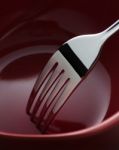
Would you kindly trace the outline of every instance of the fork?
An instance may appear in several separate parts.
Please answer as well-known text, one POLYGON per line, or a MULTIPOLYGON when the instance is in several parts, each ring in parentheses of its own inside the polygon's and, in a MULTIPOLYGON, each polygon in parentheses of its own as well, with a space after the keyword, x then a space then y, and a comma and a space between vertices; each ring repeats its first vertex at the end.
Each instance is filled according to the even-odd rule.
POLYGON ((93 67, 96 63, 98 59, 102 47, 106 40, 119 30, 119 20, 118 20, 108 28, 100 33, 87 35, 78 36, 71 39, 64 43, 52 56, 44 68, 42 72, 38 77, 36 81, 28 101, 26 109, 27 113, 30 115, 31 119, 36 125, 36 126, 43 134, 47 131, 49 126, 53 120, 56 115, 67 101, 69 97, 82 80, 86 77, 88 73, 93 67))

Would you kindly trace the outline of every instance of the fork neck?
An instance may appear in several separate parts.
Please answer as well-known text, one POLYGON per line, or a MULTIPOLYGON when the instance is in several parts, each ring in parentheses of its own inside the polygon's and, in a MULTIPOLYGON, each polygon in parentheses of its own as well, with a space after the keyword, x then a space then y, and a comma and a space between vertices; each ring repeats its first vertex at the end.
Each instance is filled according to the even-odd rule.
POLYGON ((117 21, 105 30, 101 32, 101 34, 102 38, 101 38, 103 41, 104 42, 115 33, 119 30, 119 18, 117 21))

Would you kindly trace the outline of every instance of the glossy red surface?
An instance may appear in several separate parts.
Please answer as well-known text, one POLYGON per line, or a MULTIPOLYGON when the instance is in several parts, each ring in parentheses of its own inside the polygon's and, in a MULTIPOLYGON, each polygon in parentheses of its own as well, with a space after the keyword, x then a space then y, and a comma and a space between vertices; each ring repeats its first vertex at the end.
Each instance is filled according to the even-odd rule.
MULTIPOLYGON (((62 28, 59 28, 58 25, 51 24, 48 22, 40 20, 40 18, 36 17, 36 20, 19 25, 16 26, 8 31, 2 38, 1 44, 5 44, 7 46, 4 50, 5 54, 1 56, 1 60, 0 64, 1 72, 0 76, 1 78, 0 91, 1 99, 0 112, 2 120, 0 126, 2 131, 20 133, 36 133, 35 128, 26 114, 25 107, 26 109, 27 102, 35 81, 38 75, 48 60, 53 50, 56 46, 57 42, 53 44, 53 43, 45 45, 45 42, 49 42, 53 37, 51 38, 46 34, 47 30, 51 36, 56 33, 60 36, 60 31, 63 34, 62 28), (36 42, 36 36, 40 40, 44 40, 44 43, 40 43, 34 44, 32 42, 36 42), (23 33, 26 37, 28 32, 32 32, 28 38, 22 39, 23 33), (24 45, 30 39, 31 43, 28 43, 25 47, 24 45), (48 38, 50 40, 43 39, 44 33, 47 39, 48 38), (7 45, 7 43, 12 44, 13 41, 13 45, 7 45), (13 125, 8 125, 11 121, 13 125), (42 31, 45 26, 44 32, 42 31)), ((109 104, 110 100, 111 84, 110 78, 107 71, 101 63, 98 63, 95 67, 89 74, 86 79, 83 80, 82 84, 78 86, 76 90, 64 106, 61 111, 55 119, 53 124, 51 124, 52 132, 65 132, 79 130, 96 124, 102 121, 107 111, 109 104)), ((69 34, 67 31, 67 37, 71 35, 69 30, 69 34)), ((55 37, 55 40, 59 41, 61 40, 55 37)), ((56 20, 54 24, 58 24, 56 20)), ((50 131, 48 128, 48 132, 50 131)))
MULTIPOLYGON (((69 114, 64 113, 63 108, 55 119, 50 128, 49 133, 56 132, 65 132, 75 130, 78 132, 60 135, 61 134, 39 135, 39 132, 30 121, 25 112, 25 104, 32 87, 38 74, 39 70, 41 70, 50 56, 49 54, 45 55, 38 54, 41 49, 45 54, 49 50, 53 52, 64 42, 77 35, 91 33, 99 32, 105 28, 117 19, 119 18, 118 7, 118 1, 97 1, 91 0, 90 2, 77 0, 71 1, 56 0, 42 1, 14 1, 16 0, 9 1, 8 0, 1 2, 0 17, 1 22, 0 29, 0 70, 1 68, 0 77, 0 120, 1 118, 0 125, 0 141, 3 147, 12 146, 24 148, 24 144, 27 148, 31 146, 35 148, 38 146, 45 149, 47 147, 55 148, 59 147, 60 149, 64 148, 72 149, 76 146, 82 149, 113 149, 119 149, 119 133, 118 122, 119 118, 118 115, 105 123, 105 121, 100 123, 99 127, 95 126, 91 129, 87 130, 81 132, 77 131, 79 129, 79 124, 74 124, 67 122, 69 114), (22 133, 20 134, 14 134, 12 133, 22 133), (63 120, 62 115, 66 120, 63 120), (30 134, 36 134, 39 136, 33 135, 30 134), (57 145, 54 145, 54 140, 57 145), (8 134, 9 132, 13 134, 8 134), (31 135, 26 135, 26 133, 31 135)), ((98 94, 102 96, 102 100, 104 95, 108 96, 111 94, 110 104, 106 116, 103 114, 106 120, 119 111, 119 104, 118 99, 119 95, 118 91, 119 85, 119 81, 118 77, 119 73, 118 67, 119 61, 118 59, 119 55, 118 46, 119 48, 118 40, 119 34, 116 34, 107 42, 103 48, 102 54, 96 68, 94 68, 94 72, 92 72, 92 79, 90 73, 90 80, 93 79, 94 74, 99 71, 102 83, 98 79, 94 87, 90 89, 96 94, 94 90, 96 86, 101 89, 98 94), (111 86, 111 93, 109 90, 109 83, 111 86)), ((93 82, 88 82, 88 87, 92 83, 93 82)), ((100 110, 105 107, 100 106, 100 110)), ((95 116, 92 120, 95 122, 95 116)), ((67 102, 66 109, 69 104, 67 102)), ((78 115, 75 115, 77 120, 78 115)), ((83 127, 86 127, 84 123, 83 127)), ((80 122, 81 127, 83 126, 80 122)))

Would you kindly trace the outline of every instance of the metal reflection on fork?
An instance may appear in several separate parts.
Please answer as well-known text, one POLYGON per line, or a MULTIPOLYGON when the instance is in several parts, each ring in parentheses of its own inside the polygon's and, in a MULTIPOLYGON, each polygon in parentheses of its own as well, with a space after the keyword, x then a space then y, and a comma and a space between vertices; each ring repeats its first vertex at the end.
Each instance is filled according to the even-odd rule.
POLYGON ((38 78, 34 86, 27 104, 27 108, 26 109, 27 113, 31 116, 31 120, 35 123, 42 133, 47 131, 49 125, 62 107, 64 105, 68 98, 79 84, 89 72, 96 62, 100 53, 101 48, 106 40, 116 32, 119 30, 119 21, 118 19, 115 23, 108 28, 102 32, 96 34, 88 35, 84 35, 75 37, 66 42, 60 47, 58 51, 55 52, 46 65, 41 74, 38 78))

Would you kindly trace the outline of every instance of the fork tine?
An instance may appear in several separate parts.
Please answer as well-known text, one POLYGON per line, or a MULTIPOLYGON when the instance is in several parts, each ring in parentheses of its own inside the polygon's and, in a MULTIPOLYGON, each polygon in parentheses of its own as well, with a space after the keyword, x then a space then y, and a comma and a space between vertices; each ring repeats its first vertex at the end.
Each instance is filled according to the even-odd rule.
POLYGON ((64 72, 64 70, 61 70, 61 72, 59 74, 52 83, 50 87, 49 86, 49 90, 48 88, 46 92, 44 95, 45 96, 43 96, 41 101, 42 101, 40 108, 41 109, 38 109, 37 113, 39 117, 39 114, 41 114, 43 109, 44 109, 44 107, 48 102, 50 99, 50 98, 56 89, 57 86, 58 88, 58 84, 61 79, 62 76, 64 72), (39 112, 39 110, 40 110, 40 111, 39 112))
MULTIPOLYGON (((46 96, 51 94, 53 92, 49 90, 53 89, 52 88, 54 84, 55 85, 56 84, 57 86, 57 81, 63 73, 64 71, 65 70, 61 70, 61 72, 57 75, 55 79, 53 79, 52 83, 50 85, 47 89, 46 91, 42 91, 40 95, 36 101, 36 103, 32 112, 31 116, 31 120, 33 121, 38 111, 39 109, 40 111, 40 108, 43 101, 44 103, 45 99, 46 96), (44 96, 41 96, 42 95, 44 96)), ((46 89, 47 85, 46 83, 46 86, 43 88, 46 89)), ((54 73, 53 72, 52 77, 54 77, 54 73)), ((51 78, 49 78, 50 83, 51 82, 51 78)), ((53 90, 55 88, 54 86, 53 90)))
MULTIPOLYGON (((51 92, 48 96, 47 98, 46 96, 46 100, 43 100, 44 103, 42 108, 41 109, 41 110, 38 117, 38 121, 39 123, 41 119, 42 121, 42 118, 45 114, 47 110, 53 102, 54 101, 56 96, 59 92, 61 87, 63 86, 58 83, 62 82, 62 78, 64 71, 63 69, 62 72, 61 70, 62 75, 60 75, 59 79, 53 88, 51 92)), ((49 90, 51 88, 50 86, 49 90)))
POLYGON ((48 85, 52 76, 53 76, 53 72, 54 72, 56 68, 54 70, 50 70, 52 71, 47 75, 43 84, 41 84, 43 85, 39 87, 39 91, 38 92, 35 96, 36 96, 34 99, 34 108, 32 104, 32 106, 33 110, 31 111, 33 115, 35 109, 37 108, 37 104, 39 104, 41 99, 42 99, 45 89, 48 85), (38 99, 38 100, 37 101, 37 99, 38 99))
POLYGON ((60 88, 57 92, 48 106, 45 105, 46 108, 47 106, 46 110, 44 107, 44 111, 43 111, 41 115, 40 113, 38 120, 37 124, 36 124, 38 128, 42 128, 41 132, 42 131, 45 131, 48 126, 54 117, 56 115, 52 112, 54 111, 52 111, 58 100, 60 100, 61 95, 62 95, 65 90, 65 88, 66 88, 68 83, 70 80, 70 78, 69 78, 67 79, 66 79, 62 86, 60 88), (42 122, 44 124, 42 127, 42 122))
POLYGON ((30 112, 31 108, 36 96, 39 91, 39 90, 42 86, 49 75, 53 70, 55 70, 58 64, 57 62, 53 64, 55 65, 52 65, 52 68, 49 61, 46 66, 42 72, 40 76, 39 74, 37 81, 36 81, 32 91, 30 95, 28 103, 26 108, 26 112, 29 114, 32 114, 30 112))

